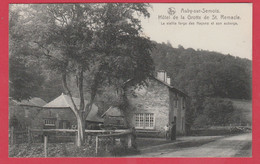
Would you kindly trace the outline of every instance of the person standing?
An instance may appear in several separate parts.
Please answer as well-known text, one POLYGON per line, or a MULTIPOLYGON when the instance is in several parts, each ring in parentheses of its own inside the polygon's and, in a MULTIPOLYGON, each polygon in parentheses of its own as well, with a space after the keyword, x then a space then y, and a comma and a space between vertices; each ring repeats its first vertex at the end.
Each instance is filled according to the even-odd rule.
POLYGON ((165 132, 165 139, 168 140, 169 138, 169 130, 170 132, 169 124, 166 124, 164 128, 165 132))
POLYGON ((175 115, 174 120, 171 124, 171 140, 176 140, 176 117, 175 115))
POLYGON ((135 149, 137 149, 136 136, 136 131, 135 127, 132 127, 132 147, 135 149))

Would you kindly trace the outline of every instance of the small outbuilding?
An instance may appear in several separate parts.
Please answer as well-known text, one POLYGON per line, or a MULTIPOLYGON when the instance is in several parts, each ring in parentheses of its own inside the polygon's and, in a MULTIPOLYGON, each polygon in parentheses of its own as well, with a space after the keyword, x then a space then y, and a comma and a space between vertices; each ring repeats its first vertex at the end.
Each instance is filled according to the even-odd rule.
MULTIPOLYGON (((34 123, 35 128, 54 129, 66 129, 77 128, 77 124, 76 117, 73 112, 72 110, 73 106, 73 102, 71 100, 69 96, 62 93, 62 94, 50 102, 43 106, 43 110, 38 114, 38 121, 34 123)), ((99 116, 98 115, 98 108, 94 103, 89 114, 86 119, 86 129, 92 129, 96 126, 101 123, 101 124, 105 121, 99 116)), ((72 97, 73 101, 78 108, 80 104, 80 99, 78 98, 72 97)), ((85 104, 89 103, 87 102, 89 101, 85 100, 85 104)))
POLYGON ((25 129, 31 126, 32 124, 35 120, 38 114, 42 109, 42 105, 43 107, 46 103, 43 99, 36 97, 32 98, 28 100, 17 101, 10 97, 9 100, 9 124, 10 128, 12 125, 14 128, 25 129))
POLYGON ((122 128, 126 127, 125 121, 125 117, 122 111, 117 107, 114 107, 112 106, 100 117, 104 118, 104 125, 105 127, 118 128, 122 128))

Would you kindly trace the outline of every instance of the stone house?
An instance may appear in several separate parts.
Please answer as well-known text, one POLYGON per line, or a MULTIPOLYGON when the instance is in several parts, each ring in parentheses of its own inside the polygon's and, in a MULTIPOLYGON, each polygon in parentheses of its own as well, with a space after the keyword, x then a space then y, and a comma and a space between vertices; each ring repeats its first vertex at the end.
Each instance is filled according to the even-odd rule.
POLYGON ((127 87, 127 98, 129 102, 130 109, 127 114, 130 117, 127 117, 129 124, 139 130, 154 131, 164 134, 164 126, 173 122, 175 116, 176 120, 176 127, 177 135, 185 135, 185 114, 187 107, 188 95, 174 87, 170 85, 170 79, 165 71, 161 71, 157 73, 157 77, 150 77, 146 82, 147 86, 138 87, 138 88, 131 87, 127 87))
POLYGON ((17 128, 21 129, 25 129, 30 126, 31 126, 34 121, 35 121, 36 117, 42 109, 42 105, 43 107, 46 103, 45 101, 40 98, 36 97, 26 100, 18 101, 11 98, 9 98, 9 126, 17 126, 17 128))
MULTIPOLYGON (((76 118, 71 108, 73 108, 73 104, 69 96, 66 95, 62 93, 62 94, 50 102, 43 106, 43 110, 41 110, 37 116, 36 115, 37 119, 32 126, 32 128, 43 129, 68 129, 75 128, 77 127, 77 123, 76 118)), ((105 122, 102 118, 98 116, 98 107, 94 104, 93 103, 92 109, 86 119, 86 129, 93 129, 99 124, 105 122)), ((73 101, 74 101, 76 106, 79 107, 80 101, 80 99, 78 98, 73 97, 73 101)), ((84 104, 88 103, 86 99, 84 104)))

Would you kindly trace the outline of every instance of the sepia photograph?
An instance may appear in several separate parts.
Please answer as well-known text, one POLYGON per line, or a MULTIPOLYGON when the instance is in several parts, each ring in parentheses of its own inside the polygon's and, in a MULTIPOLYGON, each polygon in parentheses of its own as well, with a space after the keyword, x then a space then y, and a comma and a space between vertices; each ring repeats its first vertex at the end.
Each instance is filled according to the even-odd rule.
POLYGON ((28 158, 85 157, 119 157, 130 158, 159 157, 173 158, 180 157, 252 157, 252 9, 252 3, 55 3, 49 4, 9 4, 9 76, 8 83, 9 87, 8 108, 8 154, 10 158, 28 158))

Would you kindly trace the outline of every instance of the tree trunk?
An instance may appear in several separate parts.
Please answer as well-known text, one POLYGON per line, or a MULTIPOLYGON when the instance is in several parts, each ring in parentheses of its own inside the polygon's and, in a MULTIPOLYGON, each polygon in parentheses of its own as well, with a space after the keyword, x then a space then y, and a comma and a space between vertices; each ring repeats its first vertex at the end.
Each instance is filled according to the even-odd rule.
POLYGON ((85 119, 84 114, 85 116, 84 105, 84 100, 83 83, 83 73, 84 71, 82 66, 79 66, 78 71, 79 71, 78 74, 78 86, 79 91, 80 103, 79 112, 78 110, 79 115, 77 119, 78 128, 77 143, 76 143, 78 147, 82 146, 84 144, 85 134, 85 119))
POLYGON ((83 71, 83 66, 80 66, 79 69, 78 78, 79 76, 78 81, 79 96, 80 98, 80 105, 79 109, 80 111, 84 111, 84 106, 85 104, 84 99, 85 101, 84 97, 83 84, 83 75, 84 69, 83 71))
MULTIPOLYGON (((64 88, 67 92, 68 96, 69 95, 71 102, 72 100, 73 107, 71 109, 75 115, 77 120, 77 130, 78 128, 77 136, 76 145, 79 147, 83 145, 84 139, 85 123, 84 111, 82 109, 78 109, 72 97, 72 95, 68 87, 66 77, 66 73, 65 71, 62 75, 63 84, 64 88)), ((83 104, 84 106, 84 102, 82 103, 82 101, 81 100, 81 107, 82 105, 83 104)), ((82 99, 82 97, 80 98, 82 99)), ((83 99, 84 100, 84 97, 83 99)))
POLYGON ((78 131, 77 132, 77 138, 76 143, 77 147, 79 147, 83 145, 84 143, 85 131, 84 133, 85 129, 85 122, 83 118, 79 116, 77 118, 78 131))
POLYGON ((127 128, 132 128, 129 121, 127 120, 129 119, 128 116, 129 116, 128 111, 127 113, 129 107, 128 100, 126 94, 127 91, 125 87, 122 87, 119 93, 119 98, 121 99, 120 102, 120 109, 122 113, 123 111, 124 117, 124 121, 127 128))

